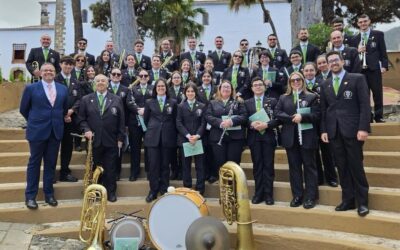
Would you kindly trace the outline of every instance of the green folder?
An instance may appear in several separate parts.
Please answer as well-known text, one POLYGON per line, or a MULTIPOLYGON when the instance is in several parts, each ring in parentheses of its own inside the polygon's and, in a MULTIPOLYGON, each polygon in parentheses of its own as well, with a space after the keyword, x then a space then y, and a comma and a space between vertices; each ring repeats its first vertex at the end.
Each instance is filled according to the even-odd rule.
POLYGON ((264 108, 261 108, 261 109, 249 117, 249 119, 251 122, 258 121, 264 122, 266 123, 270 121, 270 119, 266 112, 264 108))
POLYGON ((186 157, 191 157, 189 156, 199 155, 204 153, 203 148, 202 140, 197 140, 195 144, 194 145, 188 142, 182 144, 184 153, 185 158, 186 157))
POLYGON ((127 238, 117 238, 115 239, 114 250, 138 250, 139 248, 139 238, 135 237, 131 237, 127 238))
MULTIPOLYGON (((312 129, 313 128, 313 124, 311 123, 301 123, 301 126, 298 127, 303 131, 304 130, 312 129)), ((297 109, 297 113, 300 114, 307 114, 311 113, 311 111, 310 107, 304 107, 306 108, 301 108, 297 109)))
POLYGON ((137 115, 137 117, 139 121, 143 131, 144 132, 148 131, 147 130, 147 128, 144 122, 144 120, 143 116, 139 115, 137 115))
MULTIPOLYGON (((239 125, 237 126, 232 127, 226 129, 229 131, 230 130, 241 130, 241 125, 239 125)), ((222 116, 222 118, 221 116, 222 120, 225 120, 229 119, 228 116, 222 116)), ((232 120, 235 116, 236 118, 236 115, 232 115, 231 118, 232 120)))
POLYGON ((267 80, 270 80, 271 82, 275 82, 276 78, 276 72, 274 71, 270 71, 272 72, 267 72, 267 80))

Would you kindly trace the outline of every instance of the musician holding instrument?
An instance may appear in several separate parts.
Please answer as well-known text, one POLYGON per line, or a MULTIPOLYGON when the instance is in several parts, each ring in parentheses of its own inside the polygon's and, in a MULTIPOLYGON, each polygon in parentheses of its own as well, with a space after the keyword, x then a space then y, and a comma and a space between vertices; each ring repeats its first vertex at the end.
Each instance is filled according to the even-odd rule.
POLYGON ((248 122, 247 137, 247 144, 249 145, 253 164, 253 174, 255 182, 255 192, 251 202, 254 204, 258 204, 264 202, 268 205, 273 205, 274 203, 273 195, 274 169, 274 158, 276 146, 277 146, 276 133, 273 129, 279 125, 279 121, 273 118, 273 111, 277 103, 277 99, 268 97, 265 95, 266 87, 266 82, 259 77, 255 77, 252 81, 252 90, 254 94, 254 98, 251 98, 245 101, 245 106, 249 120, 248 122), (261 111, 263 108, 270 121, 256 119, 251 122, 250 117, 256 113, 261 111))
POLYGON ((38 81, 40 80, 41 73, 40 70, 41 66, 45 63, 51 63, 55 68, 57 73, 61 72, 60 63, 60 56, 58 52, 50 48, 51 42, 52 41, 50 35, 44 33, 40 39, 41 47, 36 48, 32 48, 30 52, 26 61, 26 67, 31 74, 32 75, 31 82, 38 81))
POLYGON ((100 74, 95 77, 96 92, 87 95, 82 98, 79 113, 80 128, 84 131, 86 139, 91 139, 94 133, 93 148, 93 156, 94 166, 102 166, 104 170, 101 180, 102 184, 107 190, 107 195, 108 201, 113 202, 117 201, 116 191, 117 187, 116 180, 116 168, 115 164, 117 160, 119 151, 122 147, 125 135, 125 119, 124 108, 120 97, 106 90, 109 84, 108 79, 105 75, 100 74))
POLYGON ((356 48, 348 46, 345 46, 343 42, 344 38, 343 34, 339 31, 333 31, 330 35, 330 40, 332 44, 333 48, 331 48, 335 51, 339 51, 341 53, 345 63, 344 68, 347 72, 352 73, 360 73, 361 71, 361 62, 359 58, 358 52, 356 48))
POLYGON ((146 198, 146 202, 150 202, 156 199, 159 192, 162 195, 166 193, 169 186, 169 177, 170 171, 169 166, 171 163, 171 158, 176 150, 177 144, 176 118, 177 110, 177 105, 176 100, 170 98, 167 89, 167 81, 161 78, 156 81, 152 95, 152 98, 146 101, 144 113, 144 122, 147 128, 147 129, 144 139, 144 145, 147 149, 149 167, 148 176, 150 187, 149 195, 146 198))
MULTIPOLYGON (((178 140, 177 142, 180 148, 180 152, 182 164, 183 187, 192 188, 192 178, 191 173, 192 159, 194 157, 196 173, 196 182, 195 189, 203 196, 205 189, 204 153, 192 156, 185 157, 183 146, 183 143, 189 143, 193 145, 197 143, 199 140, 203 141, 203 137, 206 125, 204 115, 207 106, 197 100, 197 88, 194 83, 190 83, 184 87, 185 100, 178 105, 176 124, 178 132, 178 140)), ((200 145, 203 145, 202 141, 200 145)))
POLYGON ((124 69, 122 69, 122 75, 121 84, 125 86, 125 87, 129 87, 131 83, 135 81, 136 79, 137 72, 136 69, 136 60, 134 55, 132 54, 128 54, 126 57, 126 63, 127 67, 124 69))
POLYGON ((150 81, 154 86, 154 82, 160 78, 163 78, 168 80, 170 76, 169 75, 166 70, 161 68, 161 59, 160 55, 156 54, 152 56, 151 61, 151 69, 148 71, 150 79, 150 81))
POLYGON ((216 94, 214 100, 211 100, 207 107, 207 110, 205 116, 206 122, 211 126, 208 140, 212 147, 215 164, 215 169, 212 170, 210 174, 209 182, 212 183, 218 180, 219 176, 218 172, 220 167, 227 161, 233 161, 240 165, 243 148, 245 144, 245 128, 247 120, 247 114, 241 98, 237 96, 235 90, 232 85, 228 80, 223 80, 219 86, 216 94))
POLYGON ((266 95, 270 97, 277 98, 283 93, 282 86, 279 77, 278 69, 275 68, 270 66, 269 64, 271 60, 271 54, 266 50, 263 51, 258 54, 259 58, 260 65, 257 70, 253 71, 252 78, 258 77, 264 81, 264 84, 266 88, 266 95))
POLYGON ((371 20, 367 15, 363 14, 357 18, 357 23, 360 33, 351 39, 351 46, 358 48, 358 52, 362 58, 362 74, 366 77, 369 89, 372 93, 374 104, 374 121, 378 123, 386 122, 383 118, 383 97, 382 76, 388 69, 388 57, 387 55, 385 41, 383 32, 377 30, 373 30, 370 28, 371 20))
POLYGON ((173 51, 171 49, 171 45, 169 40, 166 39, 161 42, 161 50, 160 54, 162 63, 163 66, 164 64, 164 69, 168 72, 172 72, 179 69, 179 57, 174 55, 173 51))
POLYGON ((222 77, 223 81, 226 80, 231 83, 235 91, 236 95, 240 96, 241 98, 245 99, 249 98, 252 94, 249 89, 250 79, 250 74, 248 68, 242 66, 242 62, 244 58, 243 54, 239 49, 233 53, 232 60, 229 67, 225 70, 222 77))
POLYGON ((322 132, 321 137, 322 141, 331 143, 334 153, 336 166, 338 167, 339 178, 342 191, 342 202, 334 209, 337 211, 344 211, 356 208, 356 203, 358 207, 358 214, 363 217, 369 213, 368 204, 368 193, 369 187, 363 165, 363 144, 367 140, 370 129, 370 103, 369 92, 364 75, 353 73, 348 73, 343 69, 344 61, 340 53, 332 50, 326 57, 330 68, 332 72, 332 77, 327 80, 321 87, 321 108, 322 112, 321 127, 322 132))
MULTIPOLYGON (((146 132, 146 128, 144 127, 143 118, 146 100, 151 99, 153 90, 153 86, 149 82, 149 75, 147 71, 143 69, 140 69, 137 74, 138 79, 129 86, 128 97, 127 95, 126 103, 128 111, 127 114, 127 122, 129 133, 130 155, 130 172, 129 181, 136 181, 140 174, 141 151, 142 147, 142 141, 146 132)), ((147 150, 145 147, 145 171, 148 172, 147 155, 147 150)))
POLYGON ((289 76, 287 92, 280 97, 275 109, 276 118, 283 123, 281 131, 281 145, 285 148, 287 155, 289 167, 290 182, 293 199, 290 203, 290 207, 297 207, 303 204, 304 208, 309 209, 314 207, 318 198, 318 181, 317 170, 315 160, 315 151, 318 146, 318 135, 314 124, 319 121, 320 113, 318 98, 317 94, 311 93, 307 90, 304 77, 300 72, 294 72, 289 76), (305 188, 303 188, 303 174, 304 178, 305 188))

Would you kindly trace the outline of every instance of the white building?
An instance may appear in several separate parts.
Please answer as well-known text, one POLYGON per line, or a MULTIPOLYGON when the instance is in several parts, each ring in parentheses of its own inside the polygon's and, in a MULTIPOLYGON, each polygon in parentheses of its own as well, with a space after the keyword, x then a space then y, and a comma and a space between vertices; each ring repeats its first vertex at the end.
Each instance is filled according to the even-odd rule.
MULTIPOLYGON (((27 74, 24 62, 27 58, 31 48, 40 46, 40 35, 47 33, 52 37, 52 48, 56 48, 60 53, 71 54, 74 49, 74 33, 71 0, 57 0, 55 1, 39 1, 41 8, 41 20, 32 26, 17 28, 0 28, 0 36, 2 40, 0 48, 0 67, 2 68, 3 78, 8 79, 10 75, 17 79, 21 73, 25 78, 27 74)), ((198 22, 205 24, 205 31, 199 39, 204 45, 204 51, 214 50, 214 38, 218 35, 224 36, 225 41, 224 50, 231 51, 238 49, 239 41, 243 38, 248 39, 252 47, 259 41, 265 46, 267 34, 272 33, 269 24, 263 23, 263 14, 261 8, 257 3, 249 8, 243 7, 237 13, 229 9, 228 1, 206 0, 199 0, 195 2, 196 7, 203 7, 209 15, 196 17, 198 22)), ((88 39, 88 52, 97 56, 104 48, 105 42, 111 39, 111 31, 105 32, 91 27, 92 14, 88 7, 98 0, 81 0, 81 6, 83 17, 83 29, 84 37, 88 39)), ((290 25, 290 4, 282 0, 265 1, 274 21, 282 47, 289 50, 291 44, 290 25)), ((154 53, 154 42, 149 38, 145 38, 145 48, 144 53, 150 55, 154 53)))

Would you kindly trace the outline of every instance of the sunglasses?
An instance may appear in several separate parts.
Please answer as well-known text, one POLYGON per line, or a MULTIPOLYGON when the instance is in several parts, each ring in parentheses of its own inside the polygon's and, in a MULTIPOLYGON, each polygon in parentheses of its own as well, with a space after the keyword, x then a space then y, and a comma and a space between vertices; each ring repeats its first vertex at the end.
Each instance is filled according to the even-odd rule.
POLYGON ((240 55, 233 55, 233 57, 242 58, 244 56, 240 55))
POLYGON ((117 76, 119 77, 123 74, 119 73, 111 73, 112 76, 117 76))
POLYGON ((239 45, 244 46, 248 46, 248 43, 242 43, 239 45))
POLYGON ((141 75, 137 75, 141 78, 145 78, 149 76, 150 75, 146 75, 140 74, 141 75))
POLYGON ((83 59, 77 59, 76 62, 85 62, 85 60, 83 59))
POLYGON ((303 80, 300 78, 293 78, 295 79, 290 79, 291 84, 292 83, 296 82, 300 82, 303 80))
POLYGON ((84 42, 78 42, 79 45, 86 45, 86 43, 84 42))

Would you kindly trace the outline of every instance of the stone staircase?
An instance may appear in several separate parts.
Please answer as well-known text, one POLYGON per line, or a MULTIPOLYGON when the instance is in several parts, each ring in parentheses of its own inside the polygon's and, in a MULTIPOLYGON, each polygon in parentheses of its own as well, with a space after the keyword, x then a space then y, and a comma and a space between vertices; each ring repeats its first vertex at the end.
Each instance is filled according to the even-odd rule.
MULTIPOLYGON (((360 218, 355 211, 335 212, 334 207, 340 202, 341 194, 340 188, 320 186, 319 191, 320 200, 314 209, 292 208, 288 206, 292 197, 288 180, 288 166, 285 152, 281 149, 276 151, 276 181, 274 187, 276 205, 270 207, 263 204, 251 205, 252 220, 256 220, 254 227, 255 240, 258 249, 400 249, 400 123, 388 123, 386 124, 373 124, 372 133, 364 147, 364 164, 370 187, 369 199, 371 212, 364 218, 360 218)), ((53 208, 44 204, 41 190, 38 197, 39 209, 33 212, 25 208, 24 202, 25 177, 26 165, 29 155, 29 147, 24 138, 24 131, 19 129, 0 129, 0 222, 31 223, 39 225, 34 233, 49 236, 58 236, 77 239, 82 201, 82 181, 75 183, 55 183, 55 195, 59 202, 59 207, 53 208)), ((107 205, 107 218, 119 217, 118 212, 128 213, 142 208, 140 215, 147 218, 150 205, 143 201, 148 192, 148 183, 143 172, 137 182, 128 182, 129 171, 128 154, 124 159, 122 178, 118 183, 118 201, 107 205)), ((219 195, 219 188, 217 183, 211 185, 207 183, 205 195, 212 216, 223 219, 218 199, 219 195)), ((250 152, 245 150, 242 157, 242 166, 248 179, 249 194, 250 198, 254 190, 250 152)), ((85 152, 74 152, 71 167, 74 175, 82 179, 84 171, 85 152)), ((236 226, 228 226, 232 242, 236 239, 236 226)), ((171 181, 171 185, 178 187, 182 185, 182 181, 171 181)))

